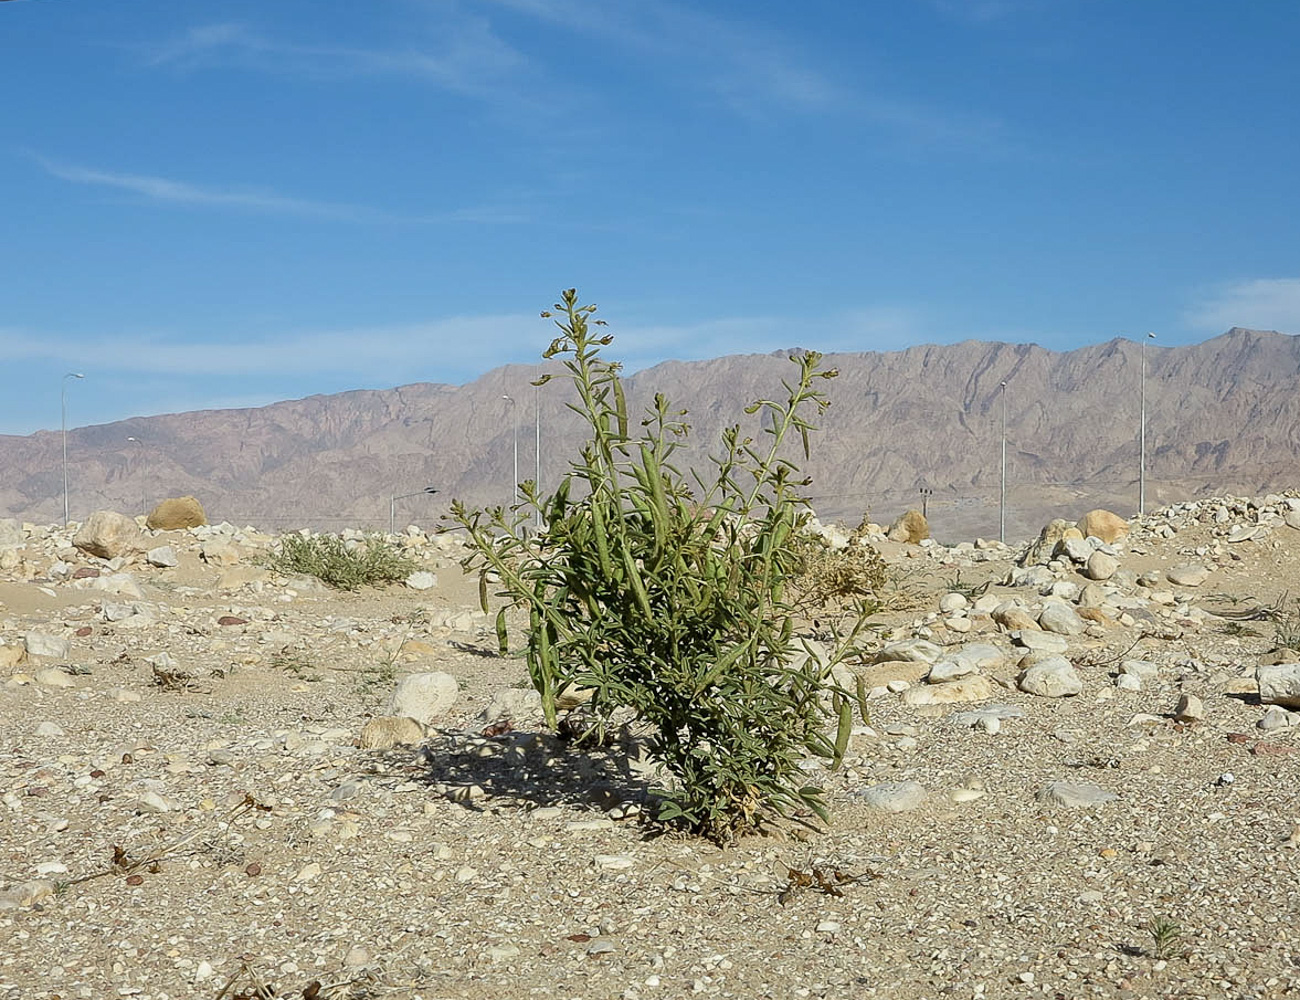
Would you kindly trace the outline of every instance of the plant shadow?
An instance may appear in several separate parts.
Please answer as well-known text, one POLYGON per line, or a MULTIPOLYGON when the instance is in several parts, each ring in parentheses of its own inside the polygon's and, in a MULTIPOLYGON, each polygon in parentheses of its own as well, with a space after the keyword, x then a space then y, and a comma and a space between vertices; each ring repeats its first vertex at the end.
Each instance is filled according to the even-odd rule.
POLYGON ((641 753, 638 741, 624 733, 604 745, 578 745, 548 733, 513 731, 490 737, 459 731, 438 730, 418 747, 404 747, 376 754, 374 775, 385 776, 396 774, 423 785, 467 809, 479 812, 515 808, 528 810, 548 806, 564 806, 601 813, 624 803, 645 804, 651 785, 639 768, 641 753))

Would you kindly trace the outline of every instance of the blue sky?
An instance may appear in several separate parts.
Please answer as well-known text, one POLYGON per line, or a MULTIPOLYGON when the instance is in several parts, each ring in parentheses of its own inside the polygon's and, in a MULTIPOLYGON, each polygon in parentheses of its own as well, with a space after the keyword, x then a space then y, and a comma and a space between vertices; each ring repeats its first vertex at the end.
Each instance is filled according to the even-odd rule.
POLYGON ((1035 342, 1058 349, 1156 330, 1163 346, 1198 341, 1238 325, 1300 333, 1300 112, 1300 4, 1269 0, 1240 4, 1175 0, 801 0, 255 0, 9 0, 0 3, 0 181, 4 239, 0 241, 0 434, 58 427, 63 373, 86 373, 68 388, 70 425, 420 381, 461 383, 501 363, 536 361, 551 332, 537 314, 570 284, 599 304, 629 365, 794 347, 875 351, 972 338, 1035 342))

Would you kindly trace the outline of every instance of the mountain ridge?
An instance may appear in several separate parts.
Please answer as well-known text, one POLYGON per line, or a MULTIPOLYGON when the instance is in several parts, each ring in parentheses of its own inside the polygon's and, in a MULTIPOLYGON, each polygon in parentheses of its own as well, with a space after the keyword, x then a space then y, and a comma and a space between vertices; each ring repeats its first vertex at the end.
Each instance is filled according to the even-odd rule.
MULTIPOLYGON (((202 499, 212 518, 277 527, 386 526, 392 497, 435 485, 440 496, 403 504, 402 517, 430 524, 453 496, 475 505, 510 501, 517 432, 520 479, 533 478, 536 461, 536 407, 540 407, 543 487, 553 486, 581 442, 581 426, 566 408, 561 379, 537 391, 530 383, 554 364, 500 366, 463 385, 415 382, 384 389, 359 389, 234 410, 205 410, 135 418, 68 430, 70 499, 74 520, 103 507, 138 513, 165 496, 191 493, 202 499)), ((1015 537, 1033 532, 1046 516, 1087 504, 1130 512, 1136 508, 1141 342, 1118 338, 1062 353, 1028 343, 969 341, 948 345, 922 344, 894 352, 829 353, 824 363, 841 373, 825 386, 830 401, 806 468, 819 515, 855 521, 868 506, 880 520, 927 499, 937 529, 996 535, 1001 438, 1002 383, 1006 381, 1009 523, 1015 537)), ((1196 345, 1147 348, 1148 505, 1217 490, 1261 491, 1296 484, 1300 448, 1300 337, 1237 327, 1196 345)), ((742 408, 754 399, 775 394, 791 371, 792 348, 766 354, 740 354, 698 361, 666 361, 626 377, 630 409, 638 413, 658 390, 691 413, 686 464, 701 461, 726 424, 747 421, 742 408)), ((40 431, 29 436, 0 436, 0 515, 50 522, 63 511, 60 432, 40 431)))

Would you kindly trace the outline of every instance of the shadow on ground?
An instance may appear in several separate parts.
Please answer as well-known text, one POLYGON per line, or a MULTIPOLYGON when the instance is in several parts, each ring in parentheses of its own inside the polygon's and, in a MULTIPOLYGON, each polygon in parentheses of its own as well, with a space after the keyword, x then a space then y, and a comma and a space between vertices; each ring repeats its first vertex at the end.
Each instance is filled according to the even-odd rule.
POLYGON ((424 785, 473 811, 564 806, 605 811, 624 803, 644 804, 650 787, 640 763, 640 743, 626 733, 604 746, 581 746, 547 733, 516 731, 489 737, 453 731, 438 731, 419 747, 404 747, 375 754, 372 774, 379 777, 399 776, 424 785))

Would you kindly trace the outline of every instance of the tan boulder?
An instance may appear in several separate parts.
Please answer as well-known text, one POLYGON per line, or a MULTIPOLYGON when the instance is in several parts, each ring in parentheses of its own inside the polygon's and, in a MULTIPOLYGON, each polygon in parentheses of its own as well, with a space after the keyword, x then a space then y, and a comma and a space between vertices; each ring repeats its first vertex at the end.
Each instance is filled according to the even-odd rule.
POLYGON ((111 511, 95 511, 80 528, 73 540, 73 545, 78 549, 91 555, 106 559, 144 551, 144 541, 139 528, 133 519, 123 514, 111 511))
POLYGON ((154 530, 176 530, 201 526, 208 523, 204 509, 199 500, 192 496, 184 496, 177 498, 169 498, 162 501, 149 513, 146 522, 147 527, 154 530))
POLYGON ((1063 519, 1054 519, 1042 528, 1038 538, 1026 550, 1019 560, 1019 565, 1026 566, 1044 564, 1051 560, 1058 544, 1067 536, 1067 532, 1074 532, 1078 530, 1075 525, 1063 519))
POLYGON ((0 645, 0 667, 15 667, 24 661, 26 657, 26 651, 23 646, 15 645, 0 645))
POLYGON ((1130 529, 1127 521, 1113 512, 1103 509, 1094 509, 1085 514, 1078 523, 1077 528, 1086 537, 1090 536, 1099 538, 1106 543, 1113 543, 1127 534, 1130 529))
POLYGON ((1023 630, 1040 631, 1040 624, 1026 609, 1016 606, 1007 606, 996 609, 991 613, 992 620, 1008 631, 1023 630))
POLYGON ((891 541, 901 543, 916 544, 923 540, 931 537, 928 522, 920 510, 911 509, 898 517, 891 525, 887 533, 887 538, 891 541))

